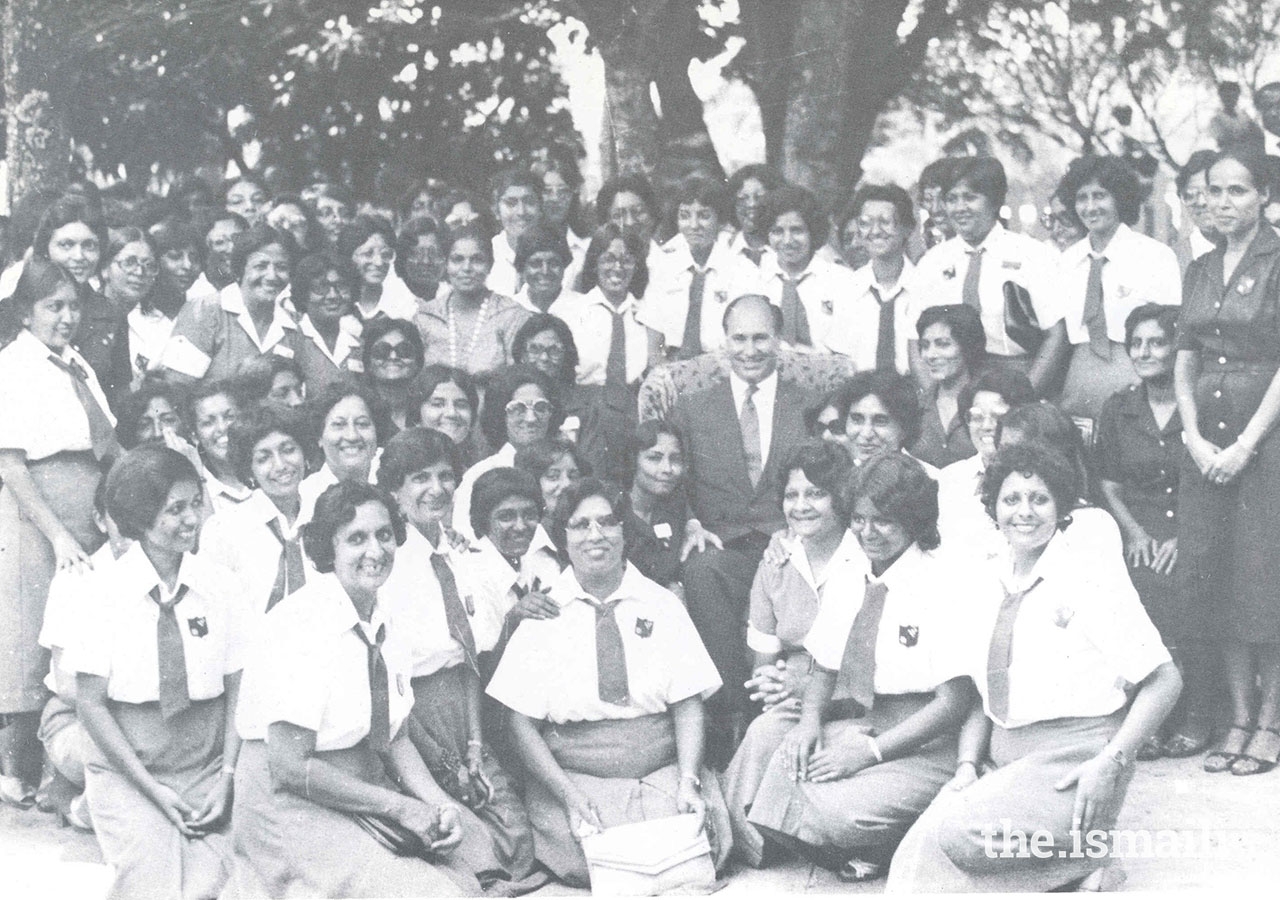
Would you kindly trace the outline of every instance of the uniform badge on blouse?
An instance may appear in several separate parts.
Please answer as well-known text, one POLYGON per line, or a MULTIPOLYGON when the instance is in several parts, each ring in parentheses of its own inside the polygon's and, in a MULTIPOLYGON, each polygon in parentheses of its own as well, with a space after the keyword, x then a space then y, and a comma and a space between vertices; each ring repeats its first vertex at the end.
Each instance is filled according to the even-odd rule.
POLYGON ((400 673, 396 673, 395 678, 396 686, 398 694, 402 697, 405 693, 403 675, 400 673))
POLYGON ((1054 621, 1057 627, 1066 629, 1074 617, 1075 610, 1067 606, 1061 606, 1056 609, 1054 615, 1054 621))
POLYGON ((1133 292, 1131 288, 1125 285, 1119 285, 1117 288, 1117 297, 1121 299, 1129 297, 1133 292))
POLYGON ((637 618, 635 626, 635 633, 642 638, 647 638, 652 635, 654 624, 652 620, 637 618))
POLYGON ((1003 260, 1001 266, 1002 269, 1016 270, 1020 270, 1022 263, 1018 260, 1003 260))
POLYGON ((208 627, 206 617, 194 617, 188 619, 188 625, 189 631, 193 637, 201 638, 207 636, 208 632, 208 627))
POLYGON ((653 526, 653 531, 655 536, 662 544, 664 548, 668 548, 673 534, 671 523, 663 523, 658 523, 653 526))
POLYGON ((464 597, 464 606, 469 617, 475 615, 475 606, 473 597, 469 594, 464 597))
POLYGON ((1255 286, 1256 280, 1253 276, 1249 276, 1242 279, 1237 285, 1236 291, 1241 295, 1249 294, 1255 286))
POLYGON ((716 290, 713 295, 716 303, 722 305, 728 302, 729 295, 727 290, 716 290))
POLYGON ((949 280, 956 278, 956 268, 953 266, 949 266, 943 270, 942 274, 944 278, 949 280))
POLYGON ((830 299, 825 299, 821 301, 821 306, 825 314, 829 315, 833 315, 833 301, 830 299))
POLYGON ((918 644, 919 627, 912 625, 901 625, 899 628, 899 643, 906 647, 914 647, 918 644))

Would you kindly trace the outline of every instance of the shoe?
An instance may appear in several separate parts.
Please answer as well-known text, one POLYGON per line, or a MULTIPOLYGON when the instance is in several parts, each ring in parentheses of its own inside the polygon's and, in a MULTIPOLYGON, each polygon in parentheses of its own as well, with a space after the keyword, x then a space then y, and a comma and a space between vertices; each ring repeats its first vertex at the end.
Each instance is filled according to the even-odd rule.
POLYGON ((846 861, 836 873, 838 879, 844 883, 855 883, 869 881, 879 878, 882 873, 882 864, 855 858, 846 861))
POLYGON ((1074 889, 1078 892, 1113 892, 1120 891, 1127 879, 1127 874, 1118 861, 1096 870, 1082 880, 1074 889))
POLYGON ((1245 751, 1232 762, 1230 769, 1232 774, 1240 776, 1263 774, 1272 770, 1280 759, 1280 731, 1273 727, 1256 729, 1245 751))
POLYGON ((1138 748, 1135 755, 1138 760, 1147 761, 1158 759, 1164 755, 1164 746, 1156 735, 1152 735, 1142 742, 1138 748))
POLYGON ((1221 773, 1229 770, 1242 755, 1246 746, 1253 736, 1255 727, 1251 724, 1239 725, 1233 724, 1224 736, 1221 747, 1206 756, 1203 765, 1204 771, 1213 774, 1221 773), (1226 750, 1227 745, 1237 734, 1243 738, 1239 743, 1241 749, 1237 751, 1226 750))
POLYGON ((1184 726, 1184 730, 1180 730, 1165 741, 1162 748, 1163 755, 1172 758, 1184 758, 1197 755, 1206 749, 1211 741, 1211 729, 1206 727, 1201 734, 1197 734, 1198 728, 1184 726))
POLYGON ((16 808, 24 810, 29 809, 35 805, 36 799, 36 789, 13 776, 0 776, 0 801, 16 808))

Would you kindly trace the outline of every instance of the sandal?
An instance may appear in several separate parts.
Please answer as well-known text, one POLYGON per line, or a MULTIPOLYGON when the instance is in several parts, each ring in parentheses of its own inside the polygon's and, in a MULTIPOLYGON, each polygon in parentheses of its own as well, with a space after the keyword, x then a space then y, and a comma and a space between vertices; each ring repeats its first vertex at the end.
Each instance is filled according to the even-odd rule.
POLYGON ((1230 769, 1232 774, 1242 776, 1267 773, 1275 768, 1280 759, 1280 731, 1273 727, 1268 727, 1256 730, 1245 751, 1232 762, 1230 769), (1254 751, 1255 745, 1260 742, 1264 745, 1261 749, 1264 755, 1260 756, 1254 751))
POLYGON ((1152 735, 1143 741, 1136 751, 1136 759, 1143 761, 1148 761, 1157 759, 1164 755, 1164 746, 1157 735, 1152 735))
POLYGON ((855 883, 869 881, 879 878, 883 868, 881 864, 860 859, 855 857, 846 861, 836 873, 838 880, 844 883, 855 883))
POLYGON ((1247 745, 1254 733, 1254 728, 1251 724, 1241 725, 1232 724, 1223 738, 1222 746, 1205 757, 1203 764, 1204 771, 1213 774, 1225 772, 1241 757, 1247 745), (1243 735, 1239 751, 1232 751, 1225 748, 1236 734, 1243 735))
POLYGON ((1187 728, 1186 731, 1180 731, 1171 736, 1164 743, 1162 749, 1164 755, 1171 758, 1185 758, 1199 754, 1207 748, 1211 740, 1211 729, 1205 728, 1202 734, 1194 728, 1187 728))
POLYGON ((35 805, 36 799, 36 789, 26 784, 16 777, 0 775, 0 801, 16 808, 24 810, 29 809, 35 805))

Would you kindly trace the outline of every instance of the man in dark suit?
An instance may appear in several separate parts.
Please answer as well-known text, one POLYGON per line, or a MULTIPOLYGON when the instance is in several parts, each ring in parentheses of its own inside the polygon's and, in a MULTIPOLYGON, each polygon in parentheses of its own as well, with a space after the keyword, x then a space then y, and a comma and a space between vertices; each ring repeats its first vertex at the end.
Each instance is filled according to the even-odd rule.
POLYGON ((748 700, 744 684, 752 669, 744 635, 749 593, 756 570, 772 534, 786 526, 781 509, 781 467, 795 447, 807 439, 803 412, 817 400, 812 393, 780 378, 776 369, 782 311, 760 295, 744 295, 731 302, 723 317, 731 373, 728 380, 678 397, 672 415, 686 437, 686 459, 694 512, 705 528, 719 536, 724 549, 710 549, 692 556, 685 564, 683 575, 688 610, 725 684, 708 704, 708 759, 723 763, 733 751, 739 731, 745 722, 748 700))

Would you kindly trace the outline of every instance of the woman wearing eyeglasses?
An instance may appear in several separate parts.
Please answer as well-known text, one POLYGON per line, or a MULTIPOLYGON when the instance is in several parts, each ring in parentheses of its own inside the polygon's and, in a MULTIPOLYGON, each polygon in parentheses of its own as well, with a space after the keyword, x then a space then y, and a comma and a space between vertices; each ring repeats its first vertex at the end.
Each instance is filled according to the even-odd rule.
POLYGON ((176 316, 185 302, 185 294, 168 276, 161 274, 157 246, 151 237, 136 227, 113 230, 107 250, 104 277, 104 294, 117 309, 125 311, 127 327, 118 330, 111 347, 117 378, 122 377, 127 365, 129 374, 128 385, 136 389, 148 372, 156 370, 173 330, 176 316))
POLYGON ((387 410, 396 429, 406 428, 406 419, 414 381, 423 368, 424 352, 420 334, 410 321, 390 318, 380 318, 367 324, 363 332, 365 377, 387 410))
POLYGON ((398 276, 390 277, 395 256, 396 238, 392 227, 381 217, 361 215, 343 228, 338 241, 337 253, 355 266, 360 278, 360 291, 354 298, 353 312, 363 322, 368 323, 379 317, 412 319, 417 307, 417 300, 398 276))
POLYGON ((495 453, 472 466, 463 476, 455 496, 453 525, 455 530, 469 540, 474 540, 476 536, 471 524, 471 494, 477 478, 493 468, 513 466, 518 451, 555 433, 564 419, 556 384, 539 369, 527 365, 513 366, 499 372, 487 390, 480 416, 480 427, 490 445, 499 448, 495 453))
POLYGON ((1049 203, 1041 213, 1040 224, 1049 234, 1049 241, 1058 252, 1062 252, 1085 237, 1086 231, 1073 209, 1069 208, 1056 192, 1050 199, 1049 203))
POLYGON ((551 587, 550 596, 559 609, 556 617, 526 620, 513 635, 488 687, 488 694, 507 707, 513 744, 528 773, 524 801, 534 827, 537 858, 560 880, 579 887, 589 884, 588 864, 578 843, 582 836, 615 826, 691 812, 703 819, 717 865, 725 862, 731 842, 727 813, 716 776, 703 766, 703 701, 720 687, 720 678, 680 600, 627 563, 623 521, 625 501, 620 489, 595 479, 585 479, 562 496, 553 521, 553 531, 562 535, 570 566, 551 587))
POLYGON ((359 275, 350 261, 333 252, 305 256, 294 269, 290 293, 291 300, 300 315, 298 328, 303 338, 297 357, 305 382, 312 393, 322 392, 332 383, 364 372, 362 345, 362 324, 354 313, 353 300, 359 288, 359 275))

